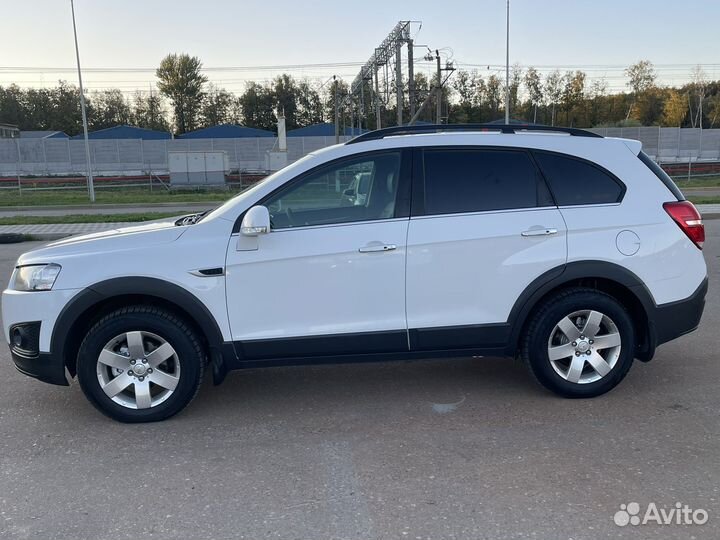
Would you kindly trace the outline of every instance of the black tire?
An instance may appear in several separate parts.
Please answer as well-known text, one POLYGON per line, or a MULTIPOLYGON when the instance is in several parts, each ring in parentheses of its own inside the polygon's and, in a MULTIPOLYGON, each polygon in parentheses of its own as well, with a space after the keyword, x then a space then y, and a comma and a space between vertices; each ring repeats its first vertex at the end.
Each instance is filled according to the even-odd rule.
POLYGON ((77 374, 79 383, 86 397, 98 410, 111 418, 121 422, 134 423, 160 421, 176 414, 189 404, 198 392, 202 379, 205 362, 205 355, 197 335, 191 326, 171 311, 145 305, 138 305, 121 308, 106 315, 93 325, 80 346, 77 362, 77 374), (160 337, 170 344, 175 351, 180 366, 179 379, 173 392, 165 401, 149 408, 141 409, 131 409, 113 401, 102 389, 97 370, 97 361, 104 346, 115 337, 121 334, 135 331, 150 332, 160 337))
POLYGON ((527 328, 520 353, 538 382, 551 391, 565 398, 588 398, 598 396, 607 392, 616 386, 625 376, 633 363, 635 346, 635 332, 632 318, 623 305, 610 295, 593 289, 579 287, 566 290, 545 301, 533 315, 527 328), (557 373, 553 368, 548 354, 548 344, 556 324, 565 316, 583 310, 594 310, 606 314, 615 324, 620 335, 621 344, 620 353, 612 369, 599 380, 585 383, 570 382, 557 373))

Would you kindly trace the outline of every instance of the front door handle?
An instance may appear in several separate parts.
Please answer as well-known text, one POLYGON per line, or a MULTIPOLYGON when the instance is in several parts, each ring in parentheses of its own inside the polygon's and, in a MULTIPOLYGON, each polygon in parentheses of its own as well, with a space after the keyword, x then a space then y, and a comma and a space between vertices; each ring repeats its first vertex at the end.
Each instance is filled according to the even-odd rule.
POLYGON ((359 248, 359 252, 363 253, 378 252, 383 252, 395 250, 398 248, 395 244, 383 244, 377 243, 379 244, 369 244, 363 247, 359 248))
POLYGON ((522 237, 541 236, 545 236, 557 234, 557 229, 553 228, 535 228, 521 232, 522 237))

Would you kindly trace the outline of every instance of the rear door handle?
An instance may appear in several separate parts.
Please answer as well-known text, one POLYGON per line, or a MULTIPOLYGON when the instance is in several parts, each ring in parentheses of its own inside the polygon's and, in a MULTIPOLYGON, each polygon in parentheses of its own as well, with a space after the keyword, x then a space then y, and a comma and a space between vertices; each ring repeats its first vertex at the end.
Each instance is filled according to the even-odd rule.
POLYGON ((360 248, 358 251, 362 253, 378 252, 382 252, 391 251, 397 249, 397 246, 394 244, 381 244, 370 244, 360 248))
POLYGON ((557 234, 557 229, 553 228, 535 228, 521 232, 522 237, 541 236, 545 236, 557 234))

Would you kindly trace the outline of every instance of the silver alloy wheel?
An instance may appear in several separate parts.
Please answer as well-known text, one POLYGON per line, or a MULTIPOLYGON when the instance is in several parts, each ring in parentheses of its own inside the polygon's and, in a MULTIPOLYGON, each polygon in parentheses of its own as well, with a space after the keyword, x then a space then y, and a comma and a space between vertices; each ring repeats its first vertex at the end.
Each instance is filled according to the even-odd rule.
POLYGON ((590 310, 580 310, 572 313, 560 320, 555 326, 548 341, 548 355, 551 364, 556 373, 569 382, 583 384, 595 382, 601 379, 611 371, 617 362, 621 351, 621 337, 617 327, 610 317, 598 311, 590 310))
POLYGON ((175 350, 166 340, 155 334, 143 331, 132 331, 115 336, 104 346, 98 358, 96 367, 98 380, 103 391, 116 403, 130 409, 145 409, 154 407, 167 400, 173 393, 179 381, 180 375, 180 364, 175 350))

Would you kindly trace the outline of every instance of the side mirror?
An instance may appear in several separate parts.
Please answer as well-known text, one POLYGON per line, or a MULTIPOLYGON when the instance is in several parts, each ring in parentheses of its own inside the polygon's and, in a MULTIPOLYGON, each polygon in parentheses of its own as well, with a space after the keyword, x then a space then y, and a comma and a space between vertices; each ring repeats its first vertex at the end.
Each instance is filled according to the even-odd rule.
POLYGON ((347 197, 351 197, 355 196, 355 190, 351 188, 349 188, 344 190, 343 195, 347 197))
POLYGON ((256 236, 260 234, 266 234, 270 232, 270 217, 268 209, 264 206, 254 206, 248 210, 243 219, 241 225, 241 233, 246 236, 256 236))

